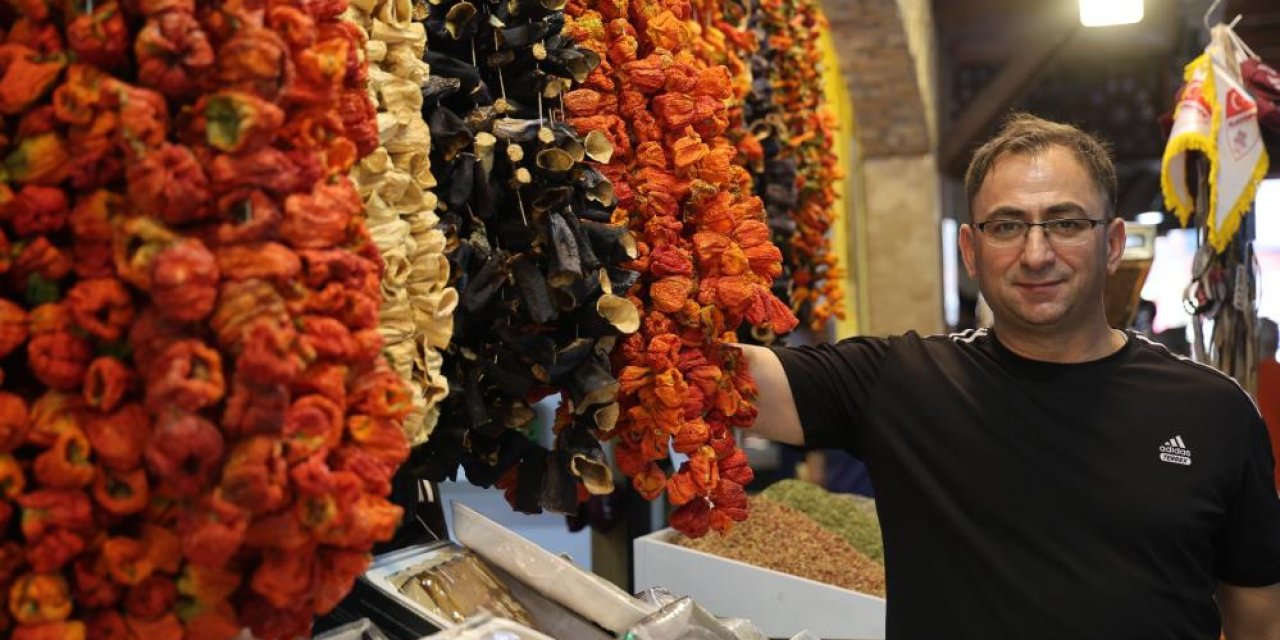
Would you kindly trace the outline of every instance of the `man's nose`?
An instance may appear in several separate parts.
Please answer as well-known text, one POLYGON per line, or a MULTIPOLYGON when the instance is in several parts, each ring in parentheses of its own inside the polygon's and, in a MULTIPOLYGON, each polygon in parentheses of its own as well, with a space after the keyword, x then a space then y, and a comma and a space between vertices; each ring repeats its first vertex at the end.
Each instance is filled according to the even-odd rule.
POLYGON ((1021 261, 1025 269, 1032 271, 1038 271, 1053 263, 1056 257, 1044 227, 1037 226, 1028 229, 1021 256, 1021 261))

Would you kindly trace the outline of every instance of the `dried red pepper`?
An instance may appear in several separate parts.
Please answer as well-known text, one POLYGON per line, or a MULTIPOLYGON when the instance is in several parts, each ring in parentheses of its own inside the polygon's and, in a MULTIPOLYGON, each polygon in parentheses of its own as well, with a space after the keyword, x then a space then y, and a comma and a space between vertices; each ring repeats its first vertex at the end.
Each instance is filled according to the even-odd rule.
POLYGON ((33 375, 43 384, 53 389, 62 390, 73 390, 81 386, 93 353, 87 340, 69 331, 56 331, 35 336, 30 341, 27 346, 28 365, 33 375))
POLYGON ((168 224, 182 224, 200 220, 210 215, 210 185, 200 162, 192 151, 184 146, 166 143, 157 149, 146 154, 128 167, 129 201, 138 212, 158 218, 168 224))
POLYGON ((86 404, 90 407, 109 413, 117 408, 132 385, 133 375, 129 368, 119 359, 107 355, 95 359, 90 363, 85 379, 82 392, 86 404))
POLYGON ((119 472, 127 472, 135 470, 141 465, 143 454, 147 447, 151 437, 151 423, 147 412, 138 404, 128 403, 111 413, 86 412, 83 416, 83 425, 85 433, 93 448, 95 457, 107 468, 119 472))
POLYGON ((65 65, 65 56, 55 55, 47 56, 32 48, 16 42, 7 42, 0 45, 0 114, 13 115, 24 112, 52 89, 65 65))
POLYGON ((0 299, 0 358, 5 357, 25 342, 28 336, 28 320, 26 311, 18 305, 8 300, 0 299))
POLYGON ((66 26, 67 40, 72 51, 78 60, 106 69, 118 67, 127 61, 129 35, 122 10, 116 2, 104 2, 100 4, 89 3, 89 13, 77 13, 66 26))
POLYGON ((214 474, 220 467, 225 445, 223 437, 217 428, 202 417, 171 410, 159 419, 144 454, 147 466, 157 479, 157 490, 187 497, 198 495, 212 484, 214 474))
POLYGON ((51 447, 35 458, 33 469, 36 480, 43 486, 56 489, 73 489, 85 487, 93 481, 95 470, 90 458, 90 443, 82 431, 73 428, 63 431, 51 447))
POLYGON ((153 361, 147 374, 147 405, 155 413, 175 407, 183 411, 192 412, 215 404, 221 400, 225 392, 222 358, 219 352, 198 340, 189 339, 176 341, 167 346, 153 361))
POLYGON ((141 469, 119 473, 104 469, 99 469, 95 478, 93 488, 93 496, 98 505, 107 512, 116 516, 125 516, 141 512, 147 507, 149 492, 145 471, 141 469))
POLYGON ((120 339, 134 319, 134 306, 129 292, 119 280, 111 278, 78 281, 67 293, 66 302, 79 328, 103 340, 112 341, 120 339))
POLYGON ((197 89, 201 76, 214 66, 215 54, 201 25, 189 11, 167 11, 159 14, 150 14, 145 24, 134 40, 134 53, 138 67, 137 76, 140 84, 153 88, 171 98, 186 98, 197 89))
POLYGON ((71 613, 73 605, 67 583, 61 575, 28 573, 18 578, 9 589, 9 609, 18 623, 28 625, 64 621, 71 613))

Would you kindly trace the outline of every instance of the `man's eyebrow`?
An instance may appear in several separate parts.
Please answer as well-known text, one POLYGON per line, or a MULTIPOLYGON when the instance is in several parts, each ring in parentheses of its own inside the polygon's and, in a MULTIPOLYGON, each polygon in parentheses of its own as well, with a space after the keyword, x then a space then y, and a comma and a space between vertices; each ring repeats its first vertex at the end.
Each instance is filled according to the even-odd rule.
POLYGON ((1022 209, 1015 207, 1006 205, 995 208, 988 214, 987 219, 1000 218, 1016 218, 1021 219, 1027 217, 1027 213, 1022 209))
POLYGON ((1052 205, 1046 209, 1046 213, 1051 215, 1072 214, 1087 215, 1085 208, 1077 203, 1068 201, 1052 205))

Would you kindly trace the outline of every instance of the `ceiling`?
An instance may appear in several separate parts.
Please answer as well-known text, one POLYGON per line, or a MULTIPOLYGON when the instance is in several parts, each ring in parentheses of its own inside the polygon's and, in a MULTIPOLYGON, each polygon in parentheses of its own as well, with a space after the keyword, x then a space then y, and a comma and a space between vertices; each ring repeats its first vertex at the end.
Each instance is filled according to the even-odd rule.
MULTIPOLYGON (((1079 27, 1077 0, 964 0, 933 0, 939 63, 939 164, 945 173, 959 178, 976 143, 988 137, 1008 110, 1026 110, 1048 118, 1075 123, 1112 141, 1121 183, 1121 212, 1134 213, 1159 207, 1159 162, 1165 142, 1158 117, 1172 108, 1184 65, 1202 50, 1209 35, 1201 23, 1211 0, 1146 0, 1145 18, 1140 24, 1100 28, 1079 27)), ((1226 0, 1214 8, 1213 20, 1243 16, 1235 31, 1264 59, 1280 66, 1280 0, 1226 0)))

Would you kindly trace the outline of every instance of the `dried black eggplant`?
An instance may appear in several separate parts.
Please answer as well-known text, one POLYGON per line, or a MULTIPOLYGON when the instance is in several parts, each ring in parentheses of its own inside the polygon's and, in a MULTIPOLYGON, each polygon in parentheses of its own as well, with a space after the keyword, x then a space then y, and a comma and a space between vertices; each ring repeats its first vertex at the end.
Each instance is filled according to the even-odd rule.
POLYGON ((474 138, 474 132, 460 116, 445 108, 439 108, 434 111, 427 120, 432 139, 432 151, 445 161, 451 161, 460 152, 472 145, 474 138))
POLYGON ((478 312, 490 303, 510 276, 508 253, 498 248, 488 258, 470 280, 464 291, 460 291, 461 306, 470 313, 478 312))
POLYGON ((582 279, 583 272, 577 239, 565 218, 559 212, 552 212, 547 216, 548 234, 551 245, 551 264, 547 280, 552 288, 563 289, 582 279))
POLYGON ((544 509, 555 513, 566 514, 576 512, 578 503, 578 480, 571 470, 572 457, 564 451, 552 450, 547 457, 547 463, 540 500, 540 504, 544 509))
POLYGON ((575 369, 573 373, 566 382, 569 396, 573 403, 575 413, 581 413, 591 406, 612 403, 616 397, 619 387, 618 381, 600 363, 592 360, 575 369))
POLYGON ((536 259, 527 255, 522 255, 515 260, 512 266, 512 272, 527 314, 532 321, 538 324, 545 324, 556 319, 558 314, 552 302, 548 284, 536 259))

